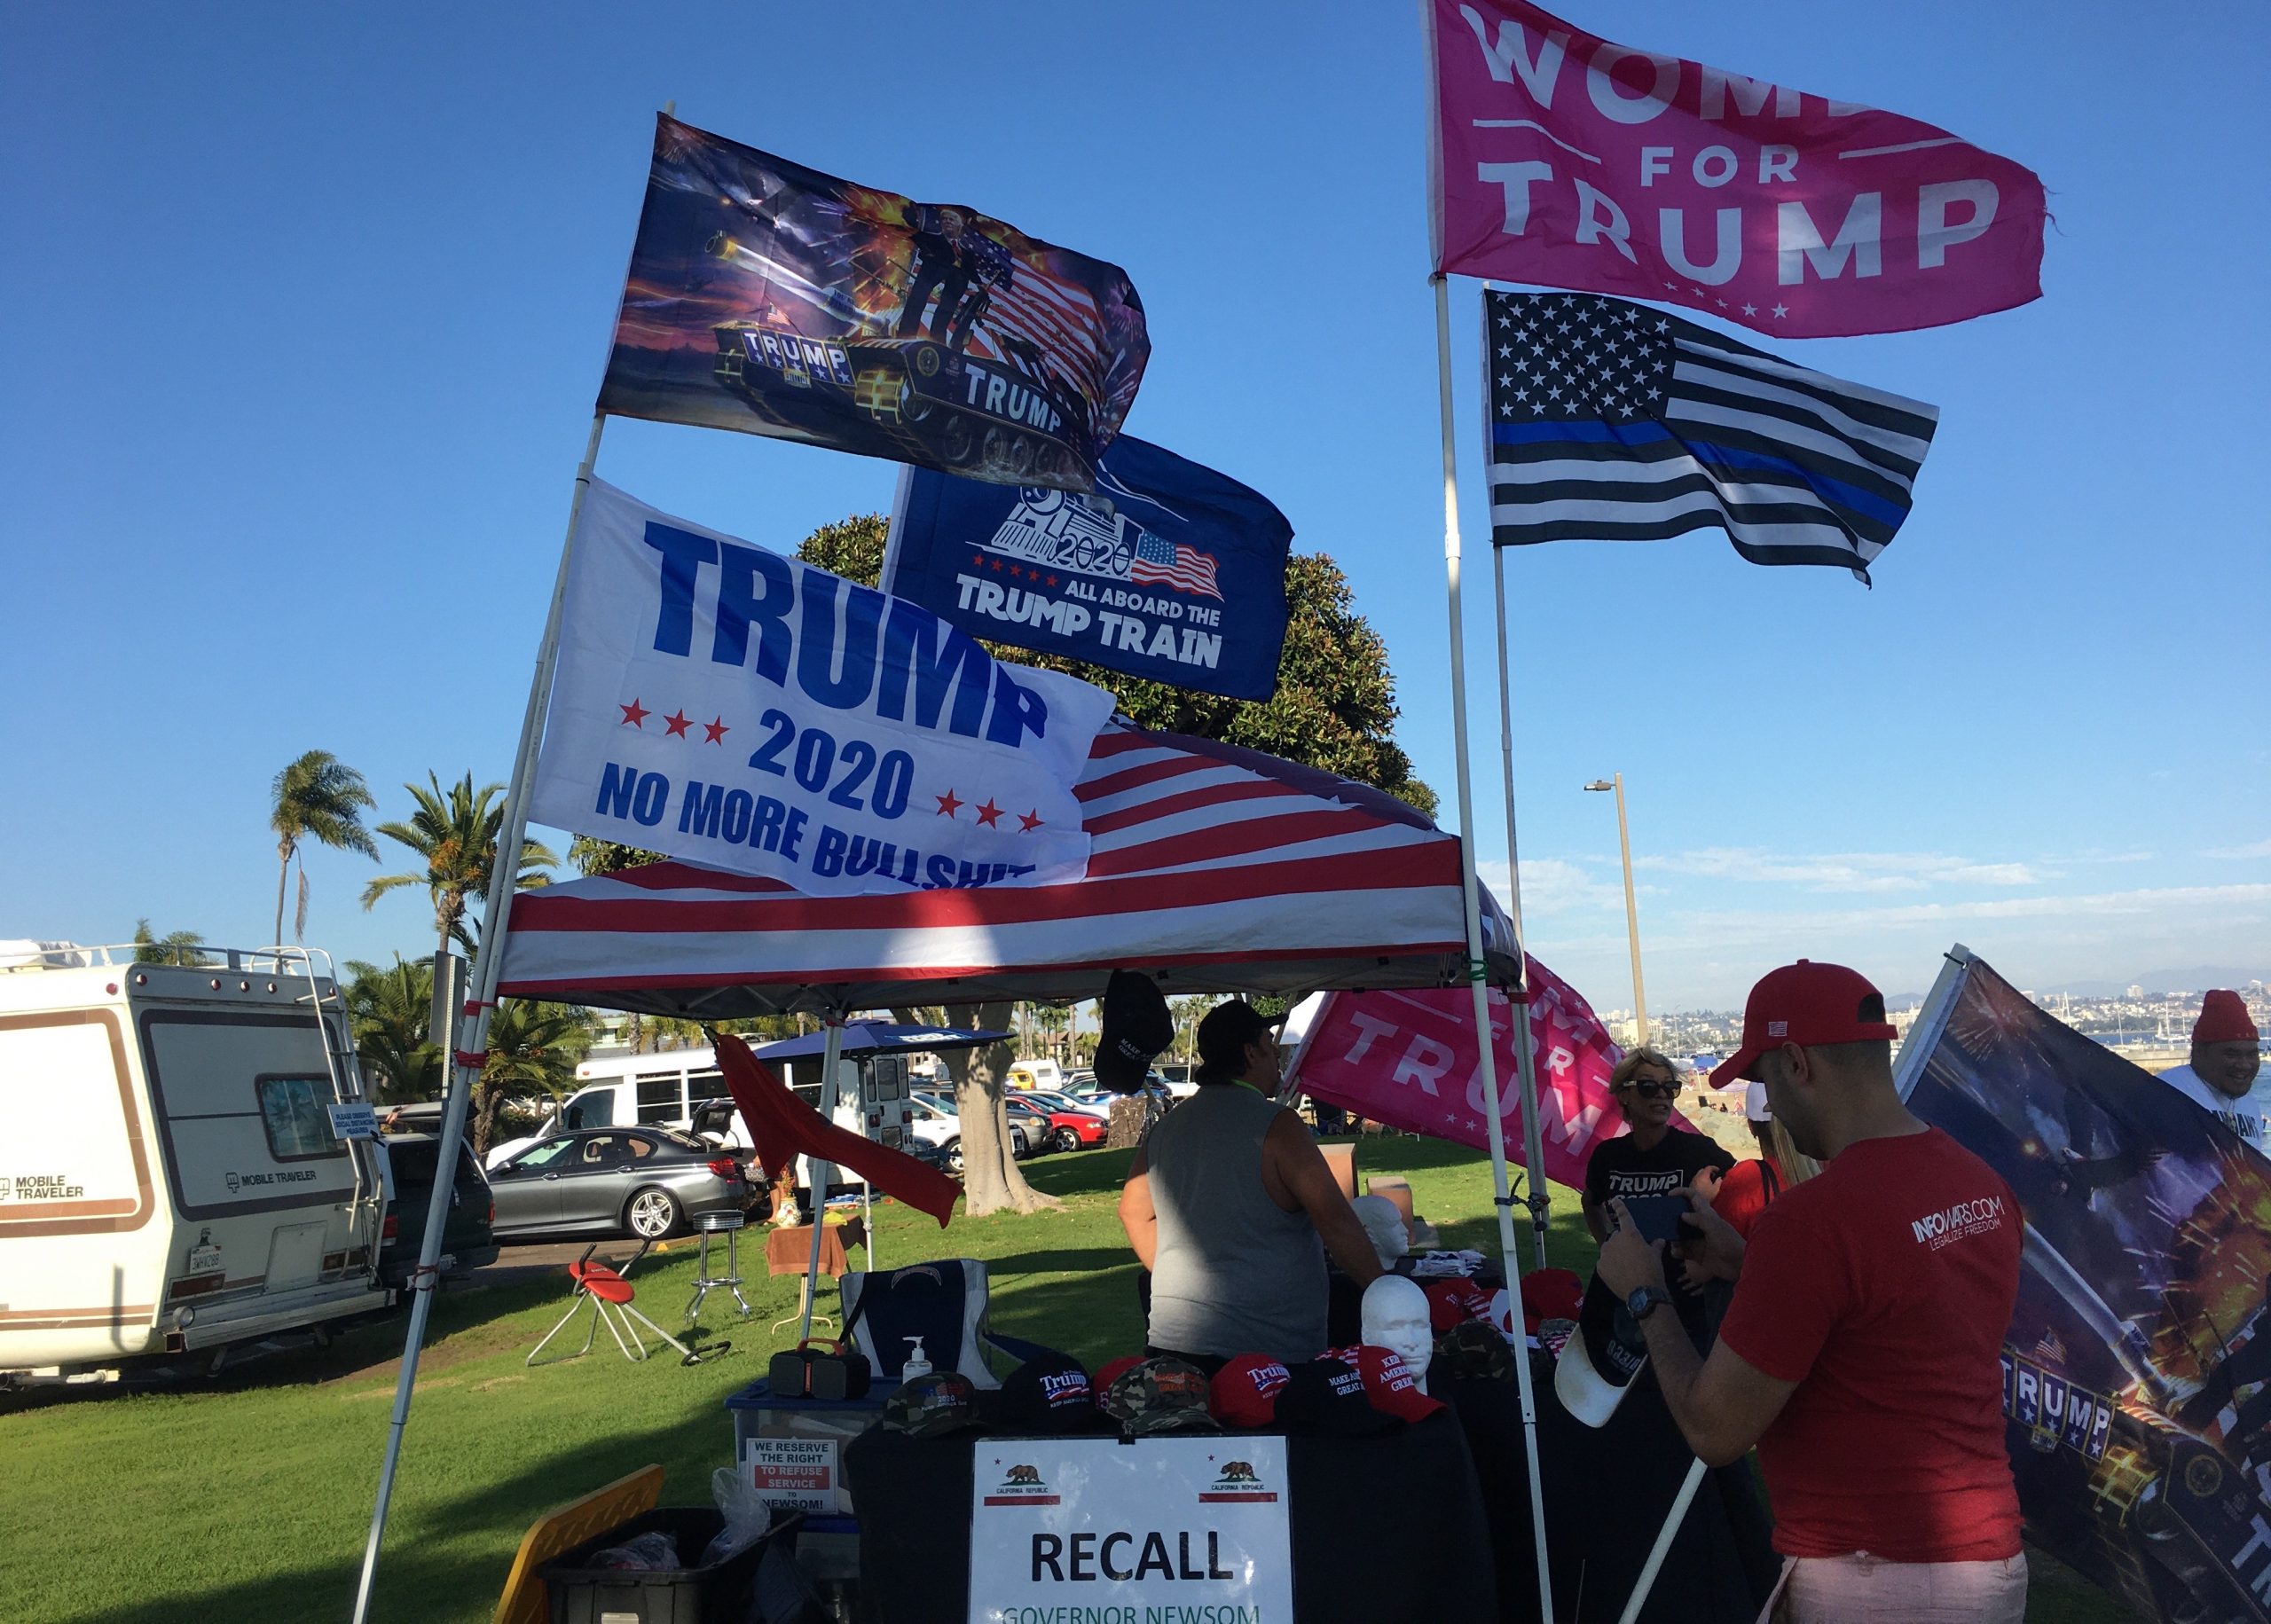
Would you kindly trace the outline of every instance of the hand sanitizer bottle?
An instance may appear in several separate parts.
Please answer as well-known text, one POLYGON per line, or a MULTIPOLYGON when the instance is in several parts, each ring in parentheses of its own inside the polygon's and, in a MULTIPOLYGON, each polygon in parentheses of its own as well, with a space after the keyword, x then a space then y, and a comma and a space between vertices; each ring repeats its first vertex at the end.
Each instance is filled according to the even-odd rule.
POLYGON ((911 1345, 910 1351, 903 1364, 900 1379, 903 1383, 932 1373, 932 1367, 926 1355, 923 1337, 911 1336, 903 1338, 911 1345))

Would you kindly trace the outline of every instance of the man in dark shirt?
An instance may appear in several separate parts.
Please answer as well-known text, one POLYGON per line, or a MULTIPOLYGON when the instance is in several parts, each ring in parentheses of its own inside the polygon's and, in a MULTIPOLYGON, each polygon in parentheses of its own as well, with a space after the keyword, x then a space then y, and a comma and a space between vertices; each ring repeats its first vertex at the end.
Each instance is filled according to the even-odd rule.
POLYGON ((1609 1200, 1673 1194, 1693 1188, 1708 1202, 1715 1196, 1719 1176, 1735 1165, 1733 1157, 1710 1139, 1692 1130, 1674 1129, 1670 1120, 1679 1082, 1671 1063, 1657 1050, 1643 1047, 1627 1052, 1612 1074, 1611 1087, 1631 1132, 1599 1142, 1588 1160, 1582 1204, 1584 1219, 1596 1241, 1604 1240, 1611 1228, 1605 1205, 1609 1200))

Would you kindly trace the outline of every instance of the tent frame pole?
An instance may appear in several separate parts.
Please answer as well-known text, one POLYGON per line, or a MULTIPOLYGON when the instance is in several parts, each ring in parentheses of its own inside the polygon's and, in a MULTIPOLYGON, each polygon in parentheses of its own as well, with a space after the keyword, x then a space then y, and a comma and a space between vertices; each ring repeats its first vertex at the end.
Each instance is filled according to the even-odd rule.
POLYGON ((417 1268, 411 1277, 412 1307, 378 1487, 352 1616, 355 1624, 365 1624, 434 1291, 447 1214, 473 1087, 481 1071, 527 821, 529 793, 557 658, 565 595, 572 562, 576 527, 598 456, 607 418, 595 412, 582 459, 577 468, 562 552, 530 684, 484 905, 481 938, 442 1120, 434 1180, 417 1268))
MULTIPOLYGON (((810 1243, 803 1291, 799 1332, 799 1345, 810 1338, 814 1311, 814 1298, 821 1254, 828 1188, 833 1178, 835 1165, 814 1158, 807 1160, 812 1204, 810 1243)), ((821 1094, 821 1116, 833 1124, 838 1093, 838 1068, 842 1054, 844 1016, 840 1010, 827 1013, 821 1094)))
MULTIPOLYGON (((1472 991, 1479 1059, 1478 1077, 1483 1091, 1501 1250, 1511 1297, 1518 1305, 1520 1271, 1489 1011, 1474 850, 1472 786, 1467 749, 1467 722, 1461 592, 1461 541, 1458 518, 1448 286, 1440 272, 1432 278, 1434 302, 1442 462, 1449 642, 1466 943, 1466 976, 1472 991)), ((1522 1420, 1542 1618, 1554 1619, 1537 1441, 1536 1406, 1526 1344, 1518 1343, 1513 1351, 1522 1420)), ((1526 1031, 1517 1035, 1516 1052, 1524 1053, 1528 1047, 1526 1031)))

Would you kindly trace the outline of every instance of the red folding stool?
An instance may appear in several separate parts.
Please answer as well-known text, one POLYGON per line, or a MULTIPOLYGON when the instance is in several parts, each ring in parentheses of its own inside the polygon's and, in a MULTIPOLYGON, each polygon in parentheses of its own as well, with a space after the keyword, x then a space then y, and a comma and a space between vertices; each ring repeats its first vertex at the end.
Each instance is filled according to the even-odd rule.
POLYGON ((698 1354, 676 1339, 633 1305, 636 1292, 625 1275, 648 1251, 644 1242, 620 1271, 603 1263, 592 1263, 596 1243, 568 1267, 574 1291, 570 1308, 530 1352, 523 1364, 533 1366, 543 1349, 587 1304, 593 1308, 593 1319, 582 1348, 560 1359, 578 1358, 591 1351, 600 1324, 604 1322, 626 1360, 642 1361, 649 1356, 641 1334, 629 1323, 634 1320, 680 1353, 682 1365, 700 1362, 698 1354))

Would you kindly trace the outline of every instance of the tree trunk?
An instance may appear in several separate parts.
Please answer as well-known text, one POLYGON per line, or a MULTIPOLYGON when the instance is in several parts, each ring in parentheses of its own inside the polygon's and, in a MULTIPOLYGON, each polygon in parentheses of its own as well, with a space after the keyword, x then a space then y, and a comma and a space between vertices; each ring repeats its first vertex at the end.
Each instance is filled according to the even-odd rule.
POLYGON ((476 1076, 472 1085, 471 1134, 475 1160, 484 1164, 493 1132, 495 1118, 502 1099, 502 1088, 490 1085, 485 1078, 476 1076))
POLYGON ((288 841, 279 841, 279 875, 274 929, 273 944, 280 945, 286 899, 287 886, 294 843, 288 841))
MULTIPOLYGON (((1015 1056, 1013 1045, 1003 1041, 978 1050, 955 1050, 943 1056, 955 1087, 963 1158, 965 1213, 976 1217, 1006 1210, 1026 1213, 1061 1207, 1059 1199, 1032 1189, 1012 1155, 1004 1102, 1010 1064, 1015 1056)), ((1011 1011, 1007 1004, 988 1004, 973 1011, 972 1024, 983 1030, 1007 1026, 1011 1011)), ((913 1009, 894 1009, 895 1019, 915 1024, 920 1017, 913 1009)))

